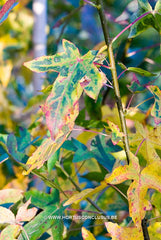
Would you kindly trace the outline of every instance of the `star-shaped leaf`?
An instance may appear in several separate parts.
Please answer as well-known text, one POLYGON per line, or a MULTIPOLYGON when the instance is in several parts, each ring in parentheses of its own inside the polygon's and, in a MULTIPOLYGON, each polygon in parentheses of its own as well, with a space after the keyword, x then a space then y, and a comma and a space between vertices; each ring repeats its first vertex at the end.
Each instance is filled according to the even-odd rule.
POLYGON ((139 230, 135 227, 122 227, 117 224, 118 223, 106 222, 105 225, 112 238, 112 240, 123 240, 121 239, 128 240, 136 240, 134 239, 143 240, 144 238, 142 232, 138 231, 139 230))
MULTIPOLYGON (((79 51, 75 45, 67 40, 63 40, 63 44, 64 52, 58 53, 52 56, 46 56, 40 57, 32 61, 24 63, 24 65, 33 71, 37 72, 41 72, 52 71, 59 72, 59 74, 53 85, 52 90, 45 103, 42 107, 42 110, 45 114, 46 118, 46 122, 51 135, 51 140, 49 140, 47 144, 50 149, 48 150, 47 155, 50 151, 52 154, 60 147, 74 127, 75 120, 79 113, 79 105, 78 101, 83 91, 83 89, 90 98, 96 99, 106 79, 105 75, 97 69, 94 63, 94 60, 97 54, 97 51, 90 51, 82 57, 79 52, 79 51), (51 141, 53 141, 53 147, 51 141), (49 142, 51 143, 49 147, 49 142)), ((42 166, 42 160, 35 159, 42 149, 39 149, 28 161, 27 164, 31 164, 34 165, 38 160, 42 166)))
POLYGON ((151 127, 153 128, 148 127, 150 128, 143 127, 143 125, 137 121, 135 123, 136 132, 132 134, 129 134, 130 146, 132 151, 134 152, 138 151, 140 155, 141 154, 148 164, 149 164, 155 161, 157 165, 157 162, 161 160, 160 159, 158 155, 156 150, 161 150, 160 138, 161 132, 161 126, 156 127, 158 128, 151 127))
POLYGON ((152 207, 150 203, 145 197, 148 189, 150 188, 155 189, 161 192, 161 179, 160 175, 161 167, 161 160, 156 166, 155 162, 151 164, 146 167, 141 171, 139 164, 138 158, 131 153, 130 154, 130 163, 129 165, 121 166, 117 168, 115 168, 111 175, 106 177, 105 179, 106 183, 114 184, 118 184, 123 182, 124 181, 129 179, 133 180, 127 192, 129 205, 129 213, 137 227, 141 232, 141 222, 142 220, 145 216, 146 211, 151 210, 152 207))

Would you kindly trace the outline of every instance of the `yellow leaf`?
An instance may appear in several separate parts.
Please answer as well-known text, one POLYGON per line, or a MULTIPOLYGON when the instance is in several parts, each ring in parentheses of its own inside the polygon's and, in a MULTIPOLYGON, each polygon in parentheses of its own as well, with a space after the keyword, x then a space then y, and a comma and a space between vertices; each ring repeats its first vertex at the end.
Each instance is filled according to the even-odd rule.
POLYGON ((0 166, 0 189, 2 189, 3 188, 6 181, 6 178, 3 172, 2 167, 2 163, 0 166))
POLYGON ((65 141, 65 138, 62 142, 58 143, 54 142, 51 138, 49 138, 45 140, 37 149, 28 160, 26 164, 27 165, 29 166, 29 169, 25 172, 22 173, 25 175, 29 174, 32 170, 36 168, 38 169, 43 166, 44 162, 48 160, 53 154, 62 144, 63 141, 65 141))
POLYGON ((153 224, 148 227, 148 231, 150 236, 150 239, 155 240, 160 240, 161 238, 161 222, 157 222, 153 224))
POLYGON ((143 233, 140 231, 135 227, 120 227, 118 224, 110 222, 106 222, 105 225, 107 229, 107 231, 111 234, 112 240, 137 240, 135 239, 140 240, 144 240, 143 233))
POLYGON ((94 194, 99 192, 103 189, 107 187, 106 183, 104 182, 102 182, 100 186, 99 186, 94 189, 91 188, 83 190, 83 191, 79 193, 74 195, 70 198, 64 203, 64 206, 70 205, 70 204, 74 203, 76 204, 85 199, 88 197, 92 196, 94 194))
POLYGON ((11 76, 11 72, 13 67, 12 62, 9 60, 7 60, 7 61, 0 65, 0 79, 2 83, 3 86, 6 87, 7 87, 8 84, 11 76))
POLYGON ((141 123, 137 122, 135 122, 136 133, 134 134, 130 134, 130 144, 132 151, 134 151, 136 152, 138 148, 140 154, 146 159, 147 163, 157 162, 161 160, 160 159, 155 149, 161 150, 160 138, 161 134, 161 126, 154 128, 153 127, 148 129, 143 127, 143 126, 141 123))
POLYGON ((87 228, 82 227, 82 234, 83 240, 96 240, 92 233, 86 229, 87 228))
POLYGON ((153 209, 149 201, 146 199, 145 198, 148 188, 146 185, 145 186, 141 180, 141 176, 140 179, 132 182, 127 192, 128 196, 129 206, 129 213, 133 220, 137 228, 141 230, 141 222, 144 217, 145 217, 146 211, 153 209))
POLYGON ((116 168, 115 168, 111 175, 106 177, 105 179, 106 183, 117 184, 129 179, 133 180, 127 192, 129 205, 129 212, 138 230, 141 230, 141 222, 142 220, 145 216, 146 211, 153 209, 149 201, 145 198, 146 196, 147 190, 150 188, 155 189, 161 192, 161 179, 160 175, 161 169, 161 161, 155 162, 154 162, 146 167, 141 172, 140 169, 138 158, 131 153, 130 154, 130 165, 120 166, 116 168))
POLYGON ((129 179, 138 179, 138 175, 140 171, 139 163, 138 158, 131 153, 130 154, 130 164, 128 165, 120 166, 114 169, 112 173, 113 174, 108 174, 105 179, 106 183, 117 184, 121 183, 129 179))

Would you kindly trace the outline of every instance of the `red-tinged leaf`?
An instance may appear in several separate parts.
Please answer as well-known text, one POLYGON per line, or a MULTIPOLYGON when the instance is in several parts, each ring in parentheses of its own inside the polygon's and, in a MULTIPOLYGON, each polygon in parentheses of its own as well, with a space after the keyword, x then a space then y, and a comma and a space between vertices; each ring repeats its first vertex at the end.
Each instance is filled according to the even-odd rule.
POLYGON ((7 224, 5 223, 14 224, 15 222, 15 217, 13 213, 8 209, 4 207, 1 207, 0 205, 0 224, 7 224))
POLYGON ((141 222, 142 220, 145 216, 146 211, 151 210, 152 207, 150 203, 145 197, 148 189, 151 188, 161 192, 161 179, 160 175, 161 169, 161 161, 155 162, 155 161, 151 164, 146 167, 141 171, 140 170, 139 163, 137 157, 130 153, 130 163, 128 167, 127 165, 119 167, 115 169, 114 170, 110 176, 105 178, 106 183, 117 184, 118 184, 128 179, 134 180, 133 181, 130 185, 130 186, 127 192, 129 205, 129 212, 135 224, 139 231, 141 231, 142 227, 141 226, 141 222))
POLYGON ((17 1, 18 0, 8 0, 3 6, 1 10, 0 11, 0 25, 5 19, 6 21, 6 17, 7 18, 10 11, 18 4, 17 1))
POLYGON ((27 209, 28 207, 31 203, 31 199, 29 199, 24 205, 19 208, 16 216, 16 222, 21 222, 30 221, 36 214, 38 209, 34 207, 29 209, 27 209))
POLYGON ((161 123, 161 91, 158 86, 148 86, 147 88, 149 89, 154 96, 155 100, 154 104, 152 108, 151 113, 154 118, 154 120, 157 125, 161 123))
POLYGON ((63 139, 57 139, 61 141, 59 143, 55 142, 50 138, 46 139, 37 149, 28 160, 26 164, 29 168, 28 170, 23 172, 24 176, 25 175, 29 174, 32 170, 36 168, 38 169, 43 166, 44 162, 48 160, 58 149, 65 140, 67 138, 63 137, 63 139))
POLYGON ((21 226, 16 224, 14 225, 9 225, 4 229, 2 231, 0 235, 0 240, 16 240, 18 235, 19 235, 19 234, 21 230, 21 226))
POLYGON ((111 139, 114 145, 116 145, 121 139, 122 141, 122 137, 125 135, 121 132, 120 131, 119 127, 112 122, 108 120, 107 122, 109 126, 112 131, 112 139, 111 139))
POLYGON ((51 137, 53 141, 57 141, 60 137, 65 136, 67 136, 72 130, 73 129, 75 120, 79 113, 79 109, 78 100, 82 92, 80 85, 72 83, 72 74, 69 74, 68 77, 64 78, 58 77, 54 85, 51 93, 48 97, 45 104, 42 108, 42 109, 45 114, 46 118, 46 122, 51 135, 51 137))
POLYGON ((55 141, 62 136, 66 136, 72 131, 76 117, 77 117, 79 112, 79 108, 78 101, 81 95, 83 90, 92 98, 96 99, 106 79, 105 75, 98 70, 94 64, 94 60, 98 51, 90 51, 82 57, 79 52, 79 51, 75 45, 67 40, 63 40, 63 44, 64 52, 56 54, 52 56, 45 56, 41 57, 29 62, 26 62, 24 65, 33 71, 37 72, 41 72, 52 71, 59 72, 59 74, 53 85, 53 88, 51 93, 47 99, 45 105, 41 108, 45 114, 48 128, 51 134, 51 138, 55 141))
POLYGON ((135 227, 122 227, 117 224, 118 223, 106 222, 105 225, 112 238, 112 240, 137 240, 135 239, 140 240, 144 240, 144 238, 142 232, 141 232, 135 227))
POLYGON ((23 191, 18 189, 3 189, 5 190, 0 190, 0 204, 9 203, 14 203, 18 201, 23 198, 23 191))
POLYGON ((84 227, 82 227, 82 234, 83 240, 96 240, 92 233, 89 231, 84 227))
POLYGON ((137 227, 141 232, 141 222, 144 217, 145 217, 146 211, 153 209, 149 201, 146 199, 145 198, 148 188, 142 181, 140 176, 140 179, 133 182, 131 184, 127 192, 129 204, 129 213, 137 227))

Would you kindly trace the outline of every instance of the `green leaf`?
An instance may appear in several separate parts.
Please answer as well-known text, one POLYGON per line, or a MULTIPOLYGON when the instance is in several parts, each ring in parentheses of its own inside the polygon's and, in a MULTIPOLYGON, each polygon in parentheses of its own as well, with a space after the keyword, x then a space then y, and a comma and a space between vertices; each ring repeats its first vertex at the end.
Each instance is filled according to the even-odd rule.
POLYGON ((73 138, 72 141, 75 146, 78 149, 75 152, 73 160, 73 162, 78 162, 86 160, 91 158, 94 157, 93 153, 90 151, 88 149, 84 144, 73 138))
POLYGON ((107 141, 105 136, 102 136, 98 135, 92 140, 91 145, 90 151, 94 154, 94 158, 109 172, 111 172, 115 161, 115 157, 111 154, 114 152, 118 153, 117 152, 122 150, 121 147, 117 146, 118 145, 113 145, 113 144, 110 139, 107 141))
MULTIPOLYGON (((41 237, 43 233, 44 233, 50 228, 54 225, 56 225, 55 226, 59 224, 62 214, 65 208, 62 207, 58 208, 55 206, 51 205, 46 207, 45 210, 40 213, 32 220, 24 226, 24 228, 29 238, 29 239, 36 240, 40 237, 41 237), (60 216, 60 220, 59 218, 60 216)), ((24 234, 26 233, 22 232, 18 239, 20 240, 24 240, 26 235, 24 234)))
POLYGON ((53 239, 58 240, 63 240, 63 236, 64 226, 63 219, 57 219, 57 221, 55 221, 55 222, 52 226, 51 228, 52 234, 53 239))
MULTIPOLYGON (((52 232, 53 232, 55 228, 55 236, 59 237, 57 238, 52 238, 55 239, 61 240, 62 238, 63 229, 62 218, 65 208, 61 206, 59 203, 60 199, 58 190, 54 189, 53 189, 50 195, 42 192, 40 192, 37 190, 33 190, 25 193, 27 199, 31 199, 31 203, 44 210, 40 213, 24 227, 30 239, 36 240, 44 233, 50 228, 52 228, 52 232)), ((24 235, 23 231, 19 238, 19 240, 23 240, 23 237, 25 237, 25 233, 24 235)))
POLYGON ((13 157, 15 159, 18 161, 21 161, 23 159, 24 155, 24 153, 18 151, 17 139, 16 138, 13 134, 9 134, 11 135, 8 135, 7 143, 7 147, 9 152, 13 157))
POLYGON ((149 77, 158 75, 156 74, 154 74, 150 72, 140 68, 134 67, 129 67, 128 66, 127 71, 137 73, 143 76, 149 77))
POLYGON ((158 86, 154 86, 150 85, 152 86, 147 86, 147 87, 151 92, 154 95, 155 101, 151 111, 151 113, 154 118, 155 122, 157 125, 161 123, 161 91, 158 86))
POLYGON ((99 182, 103 181, 104 177, 105 177, 103 173, 101 172, 92 171, 86 174, 80 176, 84 178, 85 178, 91 181, 95 181, 99 182))
POLYGON ((152 10, 151 6, 148 1, 149 0, 138 0, 138 3, 139 7, 147 11, 151 11, 152 10))
POLYGON ((85 95, 84 98, 85 102, 85 106, 89 116, 90 116, 91 119, 97 120, 101 120, 102 116, 101 109, 102 101, 102 97, 103 96, 99 95, 97 101, 94 101, 96 100, 90 98, 89 96, 85 95))
POLYGON ((54 188, 50 194, 49 194, 42 192, 41 192, 37 190, 32 190, 25 193, 25 196, 27 200, 31 198, 31 203, 38 207, 42 209, 44 209, 48 206, 50 205, 54 205, 59 202, 60 198, 59 200, 59 195, 57 190, 55 189, 54 188))
POLYGON ((60 149, 59 149, 51 156, 52 157, 48 159, 47 164, 47 168, 49 173, 51 173, 52 169, 54 168, 55 164, 59 159, 60 151, 60 149))

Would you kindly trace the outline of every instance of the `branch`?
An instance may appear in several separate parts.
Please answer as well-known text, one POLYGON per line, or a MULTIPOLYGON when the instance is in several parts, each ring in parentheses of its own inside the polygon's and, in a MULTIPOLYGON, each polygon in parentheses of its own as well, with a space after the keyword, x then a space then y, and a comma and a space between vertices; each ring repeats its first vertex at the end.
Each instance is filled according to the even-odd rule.
POLYGON ((98 11, 100 18, 103 32, 104 36, 105 42, 107 46, 109 56, 110 64, 110 69, 112 74, 113 80, 113 84, 116 100, 118 110, 121 124, 122 131, 124 134, 123 141, 124 147, 126 154, 127 162, 129 165, 130 157, 129 155, 130 151, 128 137, 127 131, 126 122, 124 115, 123 105, 122 104, 120 92, 119 87, 117 74, 116 69, 115 60, 113 52, 112 43, 110 43, 108 29, 103 8, 102 0, 97 0, 97 4, 100 6, 98 10, 98 11))

